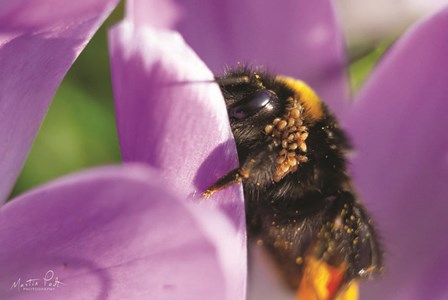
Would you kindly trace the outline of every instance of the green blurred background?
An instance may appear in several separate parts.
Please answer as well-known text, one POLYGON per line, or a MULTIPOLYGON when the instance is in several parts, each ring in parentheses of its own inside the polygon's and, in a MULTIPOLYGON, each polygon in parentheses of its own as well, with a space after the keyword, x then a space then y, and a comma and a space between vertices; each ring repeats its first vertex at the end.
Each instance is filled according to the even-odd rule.
MULTIPOLYGON (((107 29, 122 18, 124 8, 122 2, 96 34, 76 61, 68 73, 56 94, 52 104, 31 150, 30 154, 14 188, 11 197, 57 177, 83 169, 95 166, 120 162, 121 159, 116 128, 113 103, 113 95, 110 76, 107 37, 107 29)), ((352 85, 356 91, 362 83, 374 64, 382 54, 388 42, 361 55, 350 63, 350 74, 352 85)))

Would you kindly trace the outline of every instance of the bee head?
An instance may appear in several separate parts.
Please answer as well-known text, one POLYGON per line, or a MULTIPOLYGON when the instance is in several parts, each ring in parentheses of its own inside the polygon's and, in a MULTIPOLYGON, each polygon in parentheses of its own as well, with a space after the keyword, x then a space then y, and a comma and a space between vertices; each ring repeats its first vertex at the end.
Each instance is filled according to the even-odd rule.
POLYGON ((276 82, 274 77, 268 74, 245 68, 234 69, 222 77, 217 78, 220 87, 225 99, 229 118, 232 129, 237 145, 248 145, 255 143, 261 142, 265 139, 264 128, 278 116, 283 114, 285 110, 286 100, 291 95, 276 82))

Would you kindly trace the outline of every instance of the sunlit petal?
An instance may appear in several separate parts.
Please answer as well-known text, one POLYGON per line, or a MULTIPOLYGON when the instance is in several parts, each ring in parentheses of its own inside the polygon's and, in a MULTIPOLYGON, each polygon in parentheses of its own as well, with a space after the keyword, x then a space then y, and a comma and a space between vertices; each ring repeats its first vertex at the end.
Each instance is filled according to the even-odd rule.
MULTIPOLYGON (((212 183, 238 165, 236 151, 223 98, 217 84, 212 82, 213 76, 203 63, 176 33, 156 30, 149 27, 136 27, 126 21, 110 32, 112 69, 118 129, 122 153, 124 161, 142 161, 162 170, 160 175, 184 194, 198 198, 212 183)), ((244 211, 241 186, 235 186, 213 195, 211 203, 221 203, 238 228, 244 232, 244 211)))

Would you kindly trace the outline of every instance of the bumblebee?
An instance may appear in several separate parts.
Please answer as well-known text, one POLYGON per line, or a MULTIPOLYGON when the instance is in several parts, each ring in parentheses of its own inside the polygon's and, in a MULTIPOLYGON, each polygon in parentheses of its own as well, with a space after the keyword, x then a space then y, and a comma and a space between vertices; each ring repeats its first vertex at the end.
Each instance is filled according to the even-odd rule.
POLYGON ((346 154, 351 148, 347 138, 334 116, 311 88, 302 81, 283 76, 272 75, 262 70, 245 67, 227 70, 223 76, 215 78, 224 96, 232 130, 236 142, 240 167, 223 176, 204 193, 205 198, 217 191, 235 183, 242 183, 244 191, 248 237, 266 248, 280 268, 287 284, 298 291, 299 299, 357 299, 357 279, 373 277, 382 271, 383 265, 382 251, 372 221, 357 197, 347 172, 346 154))

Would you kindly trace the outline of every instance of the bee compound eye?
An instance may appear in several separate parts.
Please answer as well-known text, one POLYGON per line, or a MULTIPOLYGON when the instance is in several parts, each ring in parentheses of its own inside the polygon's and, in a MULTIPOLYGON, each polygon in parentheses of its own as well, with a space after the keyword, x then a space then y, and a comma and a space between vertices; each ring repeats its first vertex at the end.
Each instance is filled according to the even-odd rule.
POLYGON ((246 97, 234 104, 229 108, 229 117, 240 120, 244 119, 257 113, 257 112, 271 104, 272 104, 273 100, 277 98, 277 96, 272 90, 263 89, 258 91, 246 97))

